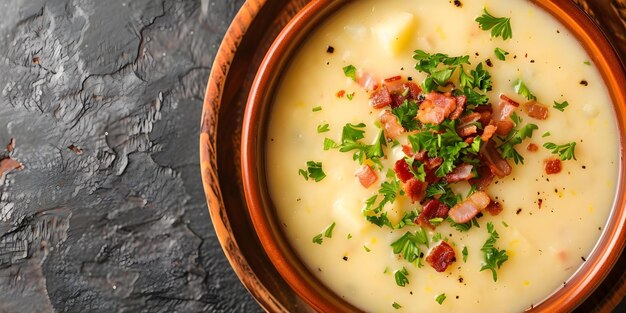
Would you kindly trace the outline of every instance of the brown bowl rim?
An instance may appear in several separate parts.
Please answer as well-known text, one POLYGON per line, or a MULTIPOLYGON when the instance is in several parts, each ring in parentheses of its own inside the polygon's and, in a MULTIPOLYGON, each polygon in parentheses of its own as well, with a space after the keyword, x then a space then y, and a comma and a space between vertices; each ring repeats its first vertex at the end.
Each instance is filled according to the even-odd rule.
MULTIPOLYGON (((242 177, 245 196, 252 222, 263 247, 281 276, 297 294, 317 311, 330 312, 361 311, 333 292, 311 273, 293 250, 276 224, 273 209, 267 210, 271 202, 265 186, 263 140, 264 129, 259 121, 264 120, 264 105, 272 98, 277 79, 297 49, 297 43, 306 38, 318 20, 322 20, 343 5, 331 0, 313 0, 298 12, 279 34, 263 59, 251 88, 244 114, 241 148, 242 177)), ((555 291, 539 304, 526 311, 530 312, 570 312, 584 301, 599 285, 617 261, 626 243, 626 161, 624 157, 626 145, 626 89, 619 87, 626 86, 625 69, 612 45, 596 24, 570 0, 530 0, 536 5, 554 17, 574 35, 592 59, 603 79, 611 97, 616 115, 620 147, 619 172, 614 203, 603 232, 586 262, 569 279, 565 286, 555 291)))

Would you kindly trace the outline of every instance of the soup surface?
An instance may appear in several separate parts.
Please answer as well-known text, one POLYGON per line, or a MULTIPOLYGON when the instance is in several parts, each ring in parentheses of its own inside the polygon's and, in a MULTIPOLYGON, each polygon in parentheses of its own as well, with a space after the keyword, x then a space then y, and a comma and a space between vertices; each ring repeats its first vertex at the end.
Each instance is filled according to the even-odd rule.
MULTIPOLYGON (((451 1, 362 0, 350 2, 319 26, 303 44, 284 73, 271 110, 266 145, 267 178, 271 197, 287 238, 313 274, 343 298, 363 310, 373 312, 519 312, 537 304, 559 288, 567 288, 567 280, 586 260, 603 230, 614 200, 618 158, 618 132, 608 91, 589 57, 566 27, 528 1, 467 0, 451 1), (442 195, 429 195, 414 202, 394 170, 397 161, 406 157, 411 130, 394 137, 385 129, 382 145, 380 113, 391 108, 373 109, 370 99, 375 92, 362 79, 369 76, 382 87, 385 78, 399 77, 422 86, 428 74, 415 68, 414 50, 451 56, 470 56, 463 68, 468 75, 480 64, 490 74, 491 88, 483 92, 497 117, 501 93, 521 104, 516 113, 517 131, 530 123, 538 127, 514 147, 524 161, 506 158, 512 169, 509 175, 495 178, 483 191, 503 209, 497 216, 483 211, 464 229, 444 218, 429 219, 433 228, 412 223, 427 201, 442 195), (364 147, 381 147, 384 157, 354 156, 358 149, 343 152, 346 123, 365 137, 356 141, 364 147), (484 7, 494 17, 510 18, 512 39, 481 29, 476 18, 484 14, 484 7), (454 261, 439 273, 425 258, 443 241, 454 251, 454 261), (532 118, 523 107, 534 96, 549 115, 544 119, 532 118), (374 172, 376 181, 367 188, 355 174, 365 167, 374 172), (481 270, 488 260, 486 242, 494 238, 493 251, 502 255, 490 258, 501 265, 481 270), (372 209, 385 197, 385 182, 396 196, 373 213, 372 209), (560 159, 561 172, 548 175, 545 161, 560 159), (425 233, 427 241, 400 240, 408 232, 416 238, 425 233), (411 247, 417 249, 416 258, 409 257, 411 247), (547 142, 564 148, 556 152, 547 142), (387 222, 370 218, 384 216, 387 222)), ((476 190, 465 180, 448 186, 463 199, 476 190)), ((447 80, 460 87, 460 67, 447 80)), ((506 135, 497 138, 499 153, 510 139, 506 135)), ((451 91, 444 83, 434 89, 451 91)), ((415 102, 423 104, 425 90, 415 102)), ((446 69, 447 64, 439 64, 437 69, 446 69)))

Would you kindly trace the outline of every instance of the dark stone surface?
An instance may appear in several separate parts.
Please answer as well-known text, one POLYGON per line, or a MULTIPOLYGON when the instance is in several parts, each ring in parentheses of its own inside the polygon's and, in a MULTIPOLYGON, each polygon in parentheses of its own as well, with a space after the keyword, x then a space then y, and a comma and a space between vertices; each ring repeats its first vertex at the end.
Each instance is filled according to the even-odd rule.
POLYGON ((3 0, 0 5, 0 160, 9 157, 23 163, 24 169, 11 171, 0 182, 0 312, 251 312, 261 310, 238 281, 225 258, 213 231, 206 207, 198 163, 198 136, 204 91, 211 64, 224 32, 244 0, 106 0, 3 0), (12 138, 16 141, 12 152, 3 148, 12 138))

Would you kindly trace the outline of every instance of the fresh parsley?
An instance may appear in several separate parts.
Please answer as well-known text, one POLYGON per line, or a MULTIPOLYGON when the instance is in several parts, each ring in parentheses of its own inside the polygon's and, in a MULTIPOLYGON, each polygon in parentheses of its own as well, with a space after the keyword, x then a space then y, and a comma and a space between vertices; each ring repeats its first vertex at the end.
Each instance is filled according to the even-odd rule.
POLYGON ((544 138, 549 136, 552 134, 548 131, 546 132, 543 134, 542 133, 542 138, 544 138))
POLYGON ((462 258, 464 263, 466 263, 468 255, 468 250, 466 245, 462 250, 462 258))
POLYGON ((422 228, 418 228, 414 234, 408 231, 401 237, 395 241, 391 244, 394 254, 398 254, 402 256, 408 262, 412 263, 419 259, 421 251, 419 247, 420 245, 424 245, 428 247, 429 243, 427 234, 422 228))
POLYGON ((322 133, 330 131, 329 124, 327 123, 322 124, 317 126, 317 131, 318 133, 322 133))
POLYGON ((409 279, 407 277, 409 274, 407 270, 403 266, 402 270, 398 270, 394 272, 394 274, 395 280, 397 285, 402 287, 407 286, 405 285, 409 283, 409 279))
POLYGON ((497 280, 497 272, 496 270, 500 268, 504 262, 508 261, 508 256, 506 250, 500 250, 494 247, 494 245, 499 238, 499 235, 490 221, 487 225, 487 229, 490 236, 485 243, 481 249, 483 253, 483 259, 484 261, 480 271, 489 270, 491 271, 494 282, 498 281, 497 280))
POLYGON ((547 142, 542 146, 549 150, 554 154, 558 154, 560 159, 563 160, 570 160, 572 159, 576 160, 575 152, 576 142, 571 142, 566 144, 560 145, 551 142, 547 142))
POLYGON ((426 177, 426 173, 424 168, 424 164, 419 163, 419 161, 416 161, 414 158, 410 157, 405 157, 404 159, 408 166, 409 170, 413 175, 414 177, 423 182, 425 182, 426 177), (414 164, 417 162, 419 165, 414 164))
POLYGON ((441 305, 445 300, 446 299, 446 295, 447 294, 443 293, 439 295, 438 295, 435 300, 435 301, 441 305))
POLYGON ((312 112, 318 112, 322 110, 322 107, 321 106, 317 106, 312 108, 312 112))
POLYGON ((562 112, 564 112, 565 108, 570 105, 569 104, 568 101, 565 101, 561 103, 554 101, 554 103, 553 108, 554 108, 562 112))
POLYGON ((398 309, 402 308, 402 306, 396 302, 393 302, 392 306, 394 309, 398 309))
POLYGON ((322 162, 319 162, 309 161, 306 163, 307 167, 306 169, 300 169, 298 173, 305 178, 305 180, 313 179, 316 183, 322 180, 326 177, 326 175, 323 170, 322 166, 322 162))
POLYGON ((313 237, 312 242, 317 244, 321 245, 323 241, 323 235, 321 234, 317 234, 317 235, 313 237))
POLYGON ((345 76, 352 79, 354 81, 358 80, 357 79, 356 74, 356 69, 353 65, 349 65, 342 68, 345 76))
POLYGON ((507 55, 510 53, 500 48, 495 48, 494 53, 499 60, 504 61, 506 60, 506 55, 507 55))
POLYGON ((516 164, 524 164, 524 159, 521 155, 515 148, 515 146, 521 143, 524 139, 532 137, 534 131, 538 129, 538 126, 534 124, 528 124, 520 128, 518 127, 523 121, 515 112, 512 116, 515 126, 514 130, 505 138, 503 143, 499 147, 500 152, 501 156, 505 159, 513 159, 516 164))
POLYGON ((399 194, 405 193, 401 190, 399 181, 395 176, 393 170, 389 170, 387 174, 388 180, 382 183, 378 191, 378 193, 369 198, 365 202, 365 206, 363 213, 368 221, 378 226, 378 227, 387 226, 393 229, 393 226, 387 217, 387 213, 381 213, 384 206, 388 203, 393 203, 399 194), (383 198, 376 204, 380 194, 383 198))
POLYGON ((353 98, 355 94, 355 92, 350 93, 346 94, 346 97, 349 98, 347 99, 351 101, 353 98))
POLYGON ((468 55, 456 57, 451 57, 446 54, 438 53, 434 54, 430 54, 421 50, 416 50, 413 57, 417 62, 414 69, 429 74, 422 85, 422 89, 426 92, 429 92, 435 89, 439 86, 444 86, 449 81, 457 67, 461 66, 463 64, 470 64, 468 55))
POLYGON ((537 100, 536 96, 533 94, 521 79, 518 79, 515 83, 513 87, 514 87, 514 91, 518 94, 524 96, 529 100, 537 100))
POLYGON ((419 129, 419 125, 417 119, 415 119, 419 108, 415 101, 411 100, 405 100, 401 105, 397 107, 392 109, 392 113, 398 118, 398 122, 402 125, 402 127, 408 131, 411 131, 419 129))
POLYGON ((484 13, 474 20, 478 22, 480 29, 485 30, 491 30, 491 37, 502 37, 503 41, 512 38, 512 30, 510 22, 510 18, 499 17, 495 17, 488 12, 486 8, 483 9, 484 13))
POLYGON ((332 234, 334 229, 336 225, 336 223, 334 222, 329 226, 328 226, 326 230, 324 232, 324 236, 327 238, 332 238, 332 234))

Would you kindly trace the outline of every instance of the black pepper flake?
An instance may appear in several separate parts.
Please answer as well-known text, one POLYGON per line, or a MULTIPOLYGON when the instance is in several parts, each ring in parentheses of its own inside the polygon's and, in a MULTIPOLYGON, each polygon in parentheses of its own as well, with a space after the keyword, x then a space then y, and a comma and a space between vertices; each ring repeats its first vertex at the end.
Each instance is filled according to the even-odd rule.
POLYGON ((459 299, 459 296, 457 294, 456 299, 459 299))
POLYGON ((348 261, 348 257, 347 256, 343 256, 343 260, 346 261, 348 261))
POLYGON ((514 55, 513 58, 516 59, 517 57, 517 55, 514 55))
POLYGON ((585 262, 586 262, 586 258, 583 256, 581 256, 582 261, 585 262))
POLYGON ((463 277, 459 277, 458 279, 459 283, 463 283, 464 279, 463 277))
POLYGON ((538 204, 538 208, 541 209, 543 201, 542 199, 538 199, 537 204, 538 204))
POLYGON ((330 54, 334 53, 334 49, 335 51, 334 47, 330 46, 328 46, 326 52, 330 54))
POLYGON ((535 63, 535 60, 531 60, 530 63, 535 63))
POLYGON ((461 1, 457 0, 454 0, 454 5, 457 7, 462 7, 463 3, 462 5, 461 1))
POLYGON ((586 169, 586 166, 584 165, 583 164, 582 169, 586 169))
POLYGON ((521 207, 520 209, 519 207, 516 211, 516 214, 519 215, 522 211, 521 207))
POLYGON ((404 71, 404 67, 400 67, 402 68, 399 70, 404 71))
POLYGON ((330 62, 328 61, 327 60, 326 65, 330 65, 330 62))
POLYGON ((580 84, 584 86, 588 86, 588 82, 586 80, 582 80, 581 79, 580 84))
POLYGON ((409 295, 413 295, 413 292, 412 291, 408 292, 411 294, 409 295))
POLYGON ((560 30, 556 30, 557 33, 560 34, 560 30))
POLYGON ((476 216, 476 218, 480 218, 483 217, 483 213, 481 212, 479 212, 476 216))
POLYGON ((410 75, 407 79, 408 81, 412 81, 413 79, 410 75))
POLYGON ((477 52, 474 54, 477 56, 479 56, 479 53, 477 52))
POLYGON ((485 62, 487 66, 492 67, 493 67, 493 64, 491 60, 489 59, 488 58, 485 62))
POLYGON ((423 258, 424 257, 424 253, 422 252, 420 252, 420 254, 419 258, 423 258))

